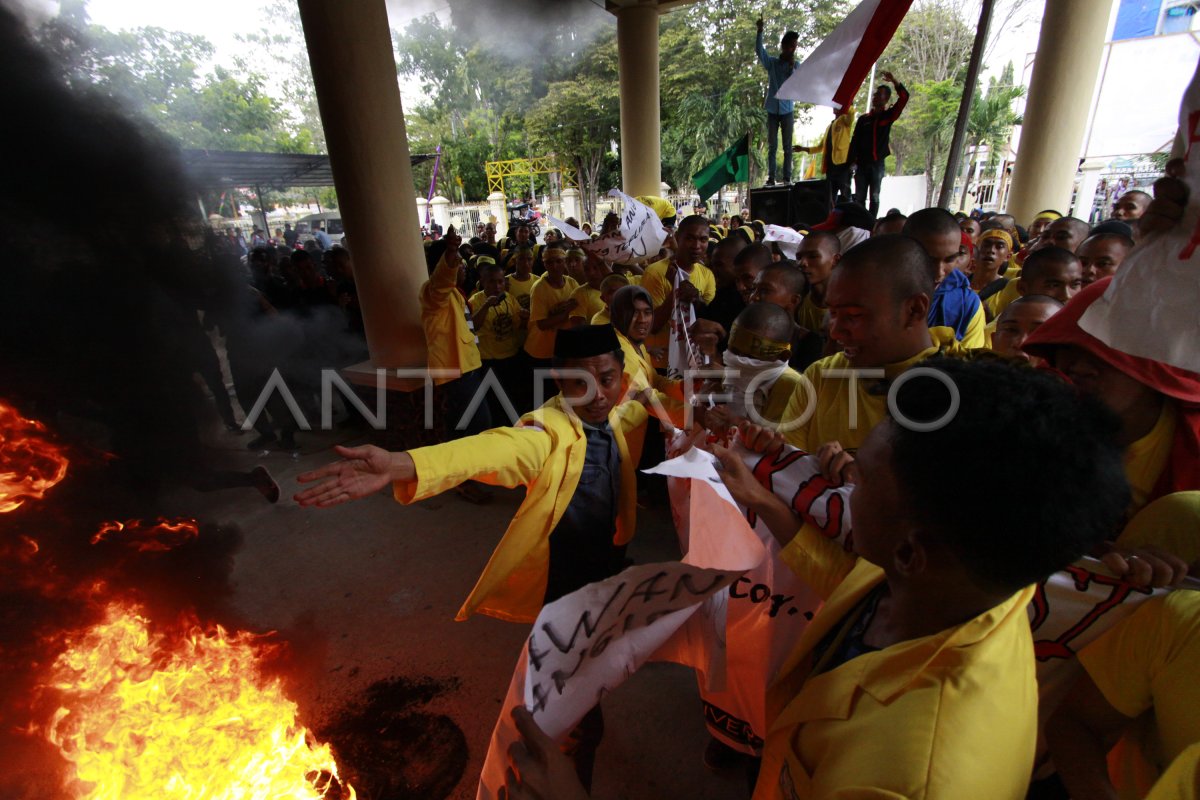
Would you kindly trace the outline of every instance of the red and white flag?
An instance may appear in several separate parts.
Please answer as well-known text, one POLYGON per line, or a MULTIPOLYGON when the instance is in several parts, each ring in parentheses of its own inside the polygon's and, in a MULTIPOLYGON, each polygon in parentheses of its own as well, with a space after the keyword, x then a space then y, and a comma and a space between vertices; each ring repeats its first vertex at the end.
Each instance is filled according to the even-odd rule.
POLYGON ((781 86, 777 93, 779 99, 796 101, 840 109, 852 103, 855 95, 872 67, 891 39, 911 4, 912 0, 863 0, 805 60, 781 86))

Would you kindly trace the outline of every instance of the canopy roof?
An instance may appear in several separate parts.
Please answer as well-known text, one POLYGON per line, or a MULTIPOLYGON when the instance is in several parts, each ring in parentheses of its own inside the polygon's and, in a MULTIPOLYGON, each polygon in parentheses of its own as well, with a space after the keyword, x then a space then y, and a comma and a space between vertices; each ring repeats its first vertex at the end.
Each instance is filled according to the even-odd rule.
MULTIPOLYGON (((333 176, 328 155, 277 153, 239 152, 185 149, 182 153, 185 167, 193 180, 202 188, 254 187, 271 188, 278 190, 293 186, 308 187, 334 186, 333 176)), ((433 154, 413 154, 410 162, 415 165, 434 158, 433 154)))

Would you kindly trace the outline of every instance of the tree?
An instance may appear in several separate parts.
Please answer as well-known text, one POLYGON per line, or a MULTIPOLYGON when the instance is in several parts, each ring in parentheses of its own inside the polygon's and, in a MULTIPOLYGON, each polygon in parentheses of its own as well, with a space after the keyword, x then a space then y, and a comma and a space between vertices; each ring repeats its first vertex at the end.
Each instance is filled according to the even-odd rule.
POLYGON ((242 34, 236 37, 247 45, 244 54, 237 59, 238 71, 247 74, 267 74, 269 64, 276 64, 282 59, 288 63, 288 73, 279 88, 282 94, 284 112, 290 121, 290 127, 307 131, 315 152, 326 153, 327 149, 309 58, 297 6, 294 0, 273 0, 260 10, 263 27, 256 33, 242 34))
MULTIPOLYGON (((747 0, 711 0, 664 16, 660 26, 660 48, 664 178, 676 188, 690 184, 691 176, 748 131, 752 134, 751 164, 760 172, 766 165, 764 94, 766 78, 755 53, 756 21, 760 13, 766 22, 764 42, 769 51, 776 52, 781 35, 790 28, 800 34, 796 58, 801 61, 847 14, 851 5, 845 0, 768 0, 764 3, 747 0)), ((810 108, 806 105, 797 108, 798 121, 803 122, 810 108)))
POLYGON ((618 134, 619 126, 618 92, 614 82, 592 75, 575 80, 552 83, 547 95, 533 106, 526 120, 532 145, 572 160, 580 181, 584 219, 596 219, 596 197, 600 188, 598 182, 608 145, 618 134))
POLYGON ((879 60, 880 69, 890 70, 906 85, 911 95, 909 106, 893 126, 890 142, 895 162, 894 174, 914 174, 924 170, 927 180, 927 204, 931 204, 945 168, 946 157, 960 100, 974 35, 973 28, 963 21, 968 6, 973 6, 975 0, 917 0, 906 16, 895 36, 879 60))
MULTIPOLYGON (((317 146, 312 129, 291 117, 266 87, 263 75, 244 67, 234 70, 216 67, 204 73, 203 69, 213 58, 214 46, 201 36, 151 27, 114 31, 90 23, 84 2, 64 2, 61 13, 45 22, 34 33, 41 46, 51 52, 69 86, 105 94, 185 147, 241 151, 291 152, 316 152, 317 146)), ((213 208, 227 201, 235 209, 239 198, 213 194, 208 199, 213 208)))
POLYGON ((968 120, 967 134, 972 154, 968 161, 968 170, 964 183, 959 207, 964 210, 968 193, 974 174, 979 148, 986 144, 990 153, 990 161, 995 161, 998 151, 1007 145, 1014 126, 1022 123, 1022 117, 1012 109, 1013 101, 1025 95, 1025 87, 1013 85, 1013 64, 1009 61, 999 80, 991 78, 986 94, 982 94, 976 89, 968 120))

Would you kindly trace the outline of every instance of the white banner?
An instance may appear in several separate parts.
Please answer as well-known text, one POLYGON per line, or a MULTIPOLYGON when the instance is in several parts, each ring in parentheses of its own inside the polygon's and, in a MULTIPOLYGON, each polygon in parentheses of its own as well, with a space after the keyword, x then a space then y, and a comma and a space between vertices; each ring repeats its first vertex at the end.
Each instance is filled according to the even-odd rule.
POLYGON ((666 240, 667 233, 654 209, 613 188, 607 195, 623 200, 624 206, 618 230, 602 235, 599 239, 584 244, 584 248, 593 252, 608 263, 628 264, 637 262, 657 254, 666 240))
MULTIPOLYGON (((716 512, 695 528, 692 546, 683 561, 634 566, 609 579, 586 586, 545 606, 540 612, 517 665, 488 749, 477 792, 478 800, 492 800, 504 781, 508 748, 518 738, 510 713, 520 703, 530 710, 539 726, 555 739, 570 731, 593 706, 648 660, 679 661, 694 666, 698 654, 708 654, 702 645, 713 625, 705 622, 707 613, 696 614, 702 604, 727 590, 746 570, 762 562, 767 554, 746 525, 739 525, 737 507, 717 498, 717 487, 700 486, 697 496, 712 499, 716 512)), ((701 667, 720 676, 721 666, 704 663, 701 667)))
POLYGON ((559 230, 563 234, 565 238, 573 242, 582 243, 589 242, 591 238, 590 235, 575 227, 547 213, 545 217, 551 224, 551 226, 559 230))

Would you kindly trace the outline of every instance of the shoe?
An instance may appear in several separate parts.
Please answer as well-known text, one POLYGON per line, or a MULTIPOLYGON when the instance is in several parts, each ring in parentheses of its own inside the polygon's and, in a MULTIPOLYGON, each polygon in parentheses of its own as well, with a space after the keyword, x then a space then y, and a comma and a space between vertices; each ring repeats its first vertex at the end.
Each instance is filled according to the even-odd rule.
POLYGON ((715 772, 723 772, 739 766, 743 761, 745 757, 742 753, 726 745, 715 738, 711 738, 705 749, 702 760, 705 767, 715 772))
POLYGON ((251 472, 254 487, 266 498, 268 502, 274 504, 278 502, 280 495, 280 489, 278 485, 264 466, 257 466, 251 472))
POLYGON ((252 450, 257 450, 261 449, 267 445, 276 441, 277 437, 273 432, 268 432, 260 435, 247 444, 247 449, 252 450))

